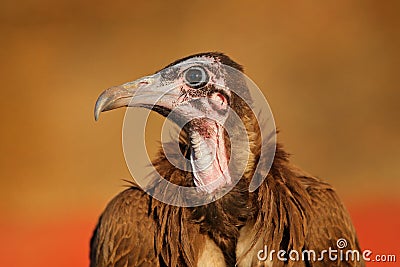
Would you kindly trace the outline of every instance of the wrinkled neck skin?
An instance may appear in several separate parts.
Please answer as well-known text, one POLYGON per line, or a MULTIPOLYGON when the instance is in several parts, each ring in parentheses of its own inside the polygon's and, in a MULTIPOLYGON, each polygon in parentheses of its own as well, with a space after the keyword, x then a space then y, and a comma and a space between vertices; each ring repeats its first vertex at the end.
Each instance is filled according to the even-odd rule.
MULTIPOLYGON (((236 120, 229 117, 226 121, 224 125, 230 129, 229 137, 224 127, 217 122, 210 119, 201 118, 192 120, 186 132, 188 136, 188 143, 190 147, 190 161, 193 174, 193 180, 198 190, 209 194, 230 188, 235 184, 243 177, 249 183, 253 174, 254 168, 256 161, 255 156, 259 152, 255 150, 260 149, 260 135, 258 129, 258 124, 254 121, 247 124, 248 128, 247 133, 240 129, 236 120)), ((247 117, 246 120, 250 121, 251 119, 247 117)))
POLYGON ((228 165, 230 156, 227 147, 224 127, 217 122, 204 118, 193 121, 190 126, 189 137, 191 150, 190 155, 190 160, 193 173, 194 182, 199 191, 211 193, 227 185, 232 184, 232 180, 228 165))

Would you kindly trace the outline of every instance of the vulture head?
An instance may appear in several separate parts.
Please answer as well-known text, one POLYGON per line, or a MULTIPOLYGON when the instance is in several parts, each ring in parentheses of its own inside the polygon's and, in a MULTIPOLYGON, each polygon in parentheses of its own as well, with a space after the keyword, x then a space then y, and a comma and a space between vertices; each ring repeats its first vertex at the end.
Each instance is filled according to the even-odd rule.
MULTIPOLYGON (((123 107, 141 107, 158 112, 180 127, 180 136, 171 150, 169 142, 153 162, 154 167, 162 179, 156 180, 154 175, 149 176, 150 181, 146 186, 140 185, 151 197, 138 190, 137 183, 114 199, 102 216, 92 240, 93 267, 101 260, 108 263, 100 266, 109 266, 110 259, 120 262, 125 256, 130 258, 122 265, 138 266, 134 260, 139 256, 140 262, 161 262, 160 266, 217 266, 213 264, 193 264, 204 259, 214 259, 204 252, 209 249, 214 253, 220 251, 227 266, 259 266, 259 251, 266 245, 269 251, 299 251, 311 249, 322 251, 335 246, 338 239, 343 238, 349 242, 348 248, 359 248, 357 238, 349 216, 333 189, 329 184, 304 172, 289 162, 288 155, 280 145, 276 145, 276 133, 273 118, 268 106, 260 107, 260 102, 267 104, 261 92, 252 89, 253 84, 244 76, 242 67, 222 53, 202 53, 183 58, 148 76, 105 90, 97 100, 94 113, 96 121, 101 112, 123 107), (140 254, 136 251, 145 251, 141 246, 144 236, 149 237, 148 254, 140 254), (110 254, 109 250, 118 251, 113 244, 120 244, 120 255, 110 254), (178 159, 178 166, 166 155, 172 150, 173 158, 178 159), (211 240, 216 246, 207 249, 206 240, 211 240), (182 193, 186 189, 191 191, 189 195, 182 193), (179 186, 179 191, 168 189, 179 186)), ((288 263, 273 259, 274 266, 297 266, 297 262, 288 263)), ((332 261, 326 260, 317 266, 332 266, 332 261)), ((340 265, 338 260, 334 266, 350 266, 347 261, 340 265)), ((306 261, 303 266, 314 266, 312 261, 306 261)))
POLYGON ((123 107, 141 107, 153 110, 173 121, 182 129, 186 145, 186 152, 182 151, 191 168, 192 178, 186 181, 176 181, 179 185, 196 187, 198 191, 208 194, 227 191, 233 188, 242 177, 247 177, 247 187, 255 170, 256 155, 260 155, 260 129, 256 116, 252 110, 252 102, 242 67, 227 56, 221 53, 202 53, 183 58, 169 65, 152 75, 105 90, 99 97, 96 103, 94 115, 97 120, 101 112, 123 107))

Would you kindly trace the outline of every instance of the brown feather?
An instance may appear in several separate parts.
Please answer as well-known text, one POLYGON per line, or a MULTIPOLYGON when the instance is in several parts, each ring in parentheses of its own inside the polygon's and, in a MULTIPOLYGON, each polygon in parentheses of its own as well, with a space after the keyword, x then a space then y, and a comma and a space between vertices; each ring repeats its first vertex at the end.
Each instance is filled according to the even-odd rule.
MULTIPOLYGON (((101 216, 91 241, 91 266, 196 266, 200 263, 225 266, 268 266, 269 262, 258 262, 256 253, 266 245, 269 250, 299 251, 314 249, 317 253, 330 247, 335 248, 337 239, 344 238, 349 242, 347 248, 360 250, 355 231, 348 213, 331 186, 327 183, 302 171, 289 163, 287 154, 281 145, 277 146, 272 167, 268 172, 267 162, 259 162, 261 142, 260 127, 250 107, 233 93, 231 106, 243 121, 250 141, 250 154, 247 166, 242 178, 230 192, 220 199, 205 206, 186 208, 171 206, 152 198, 136 185, 122 192, 111 201, 101 216), (258 178, 267 177, 256 191, 249 193, 248 188, 257 163, 265 167, 263 172, 255 174, 258 178)), ((161 176, 172 183, 184 186, 194 186, 192 174, 177 168, 172 165, 161 151, 152 164, 161 176)), ((311 261, 299 262, 283 262, 274 257, 273 266, 364 266, 364 262, 315 262, 311 261)), ((163 194, 165 198, 177 198, 168 189, 151 180, 154 175, 149 175, 150 182, 145 191, 163 194)), ((188 139, 183 130, 180 142, 181 152, 187 157, 190 150, 188 139)), ((210 53, 206 55, 217 57, 241 71, 242 67, 220 53, 210 53)), ((246 91, 245 83, 241 80, 236 80, 227 85, 246 91)), ((163 149, 174 151, 168 148, 168 143, 163 149)), ((265 140, 265 145, 269 145, 269 140, 265 140)))

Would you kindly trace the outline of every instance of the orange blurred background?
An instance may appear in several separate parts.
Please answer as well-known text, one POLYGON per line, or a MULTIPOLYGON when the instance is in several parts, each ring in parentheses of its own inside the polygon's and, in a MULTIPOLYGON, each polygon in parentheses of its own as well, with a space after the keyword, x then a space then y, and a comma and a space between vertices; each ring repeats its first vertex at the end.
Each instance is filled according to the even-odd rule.
MULTIPOLYGON (((109 200, 125 187, 122 179, 131 179, 124 161, 121 140, 123 109, 104 114, 96 124, 93 118, 93 108, 98 95, 106 88, 150 74, 174 60, 193 53, 207 51, 222 51, 245 66, 246 72, 262 89, 270 104, 280 131, 279 139, 293 156, 292 160, 306 170, 327 180, 334 185, 350 211, 363 248, 372 250, 376 254, 395 254, 400 262, 400 195, 400 137, 399 80, 400 52, 400 2, 396 1, 214 1, 75 1, 24 0, 16 2, 2 1, 0 11, 1 69, 2 97, 1 110, 0 213, 0 255, 2 266, 87 266, 89 238, 99 215, 109 200)), ((367 266, 395 266, 396 263, 372 263, 367 266)), ((150 139, 159 140, 159 134, 154 132, 150 139)))

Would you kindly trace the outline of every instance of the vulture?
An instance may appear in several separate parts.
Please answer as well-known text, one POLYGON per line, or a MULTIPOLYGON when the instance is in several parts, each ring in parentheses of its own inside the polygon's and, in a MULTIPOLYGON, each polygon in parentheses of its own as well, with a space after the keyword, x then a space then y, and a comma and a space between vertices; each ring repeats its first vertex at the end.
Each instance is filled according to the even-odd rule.
POLYGON ((269 146, 268 138, 261 138, 264 124, 257 120, 257 115, 252 109, 252 97, 244 78, 243 67, 224 54, 217 52, 208 52, 189 56, 174 62, 152 75, 105 90, 97 100, 94 113, 96 121, 102 112, 122 107, 140 107, 157 112, 181 127, 177 142, 179 149, 173 149, 167 157, 165 146, 152 161, 154 172, 147 177, 148 183, 144 186, 132 180, 127 189, 120 193, 110 201, 99 219, 90 242, 90 266, 114 266, 118 267, 145 266, 364 266, 363 255, 349 214, 333 188, 329 183, 298 168, 289 161, 289 155, 278 142, 273 147, 272 157, 261 157, 262 147, 269 146), (168 194, 171 185, 192 189, 191 193, 181 196, 178 191, 168 194), (174 156, 183 158, 184 169, 170 161, 174 156), (230 122, 232 112, 241 122, 232 120, 229 135, 224 126, 230 122), (181 197, 185 202, 181 205, 166 200, 181 197), (233 151, 245 138, 247 143, 244 148, 233 151), (237 165, 245 166, 243 172, 234 172, 237 165), (251 190, 252 180, 258 178, 259 184, 251 190), (239 123, 245 127, 245 135, 239 128, 239 123), (236 138, 235 144, 229 140, 236 138), (193 206, 186 203, 198 203, 193 206), (239 174, 239 179, 232 177, 239 174))

